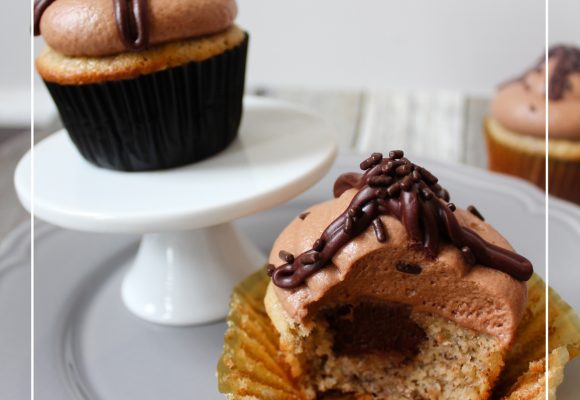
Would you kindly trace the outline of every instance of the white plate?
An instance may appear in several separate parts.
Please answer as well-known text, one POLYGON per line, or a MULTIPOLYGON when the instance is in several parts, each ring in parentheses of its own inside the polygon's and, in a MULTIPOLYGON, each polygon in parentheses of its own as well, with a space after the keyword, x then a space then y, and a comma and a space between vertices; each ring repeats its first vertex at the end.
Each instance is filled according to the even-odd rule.
MULTIPOLYGON (((119 293, 119 287, 126 263, 131 259, 136 249, 137 236, 90 234, 58 229, 45 224, 38 224, 36 235, 36 392, 38 400, 99 399, 106 400, 129 399, 151 400, 222 399, 216 388, 215 367, 222 347, 225 324, 221 323, 193 328, 178 328, 162 327, 142 321, 128 312, 123 305, 119 293)), ((466 167, 421 160, 415 160, 432 170, 452 194, 452 199, 459 207, 475 204, 485 217, 499 229, 521 253, 529 257, 535 265, 537 272, 543 275, 545 255, 544 236, 544 199, 542 193, 522 181, 466 167)), ((341 156, 328 175, 318 184, 299 197, 281 206, 237 222, 238 227, 263 250, 267 251, 278 232, 296 215, 312 204, 329 198, 333 181, 339 173, 355 169, 363 156, 341 156)), ((580 259, 580 214, 577 208, 554 200, 551 204, 554 217, 550 223, 552 235, 566 233, 565 239, 560 243, 566 251, 552 251, 551 256, 553 284, 571 304, 580 308, 580 297, 572 280, 577 270, 569 265, 580 259)), ((559 400, 579 399, 578 382, 580 378, 580 363, 576 362, 567 372, 567 378, 559 394, 559 400)))

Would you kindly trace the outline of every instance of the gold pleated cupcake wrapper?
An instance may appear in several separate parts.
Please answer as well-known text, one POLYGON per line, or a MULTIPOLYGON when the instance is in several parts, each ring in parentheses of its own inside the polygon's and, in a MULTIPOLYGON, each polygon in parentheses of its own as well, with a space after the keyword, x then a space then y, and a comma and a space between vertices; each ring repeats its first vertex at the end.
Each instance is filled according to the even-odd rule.
MULTIPOLYGON (((539 187, 545 190, 546 176, 546 162, 545 152, 533 151, 520 143, 507 143, 496 138, 492 133, 491 121, 487 119, 484 128, 488 151, 489 169, 494 171, 516 176, 529 181, 539 187)), ((550 194, 575 203, 580 204, 580 158, 573 156, 562 157, 549 153, 548 166, 548 186, 550 194)), ((553 146, 551 140, 548 146, 553 146)))
POLYGON ((548 166, 549 172, 548 187, 549 185, 549 192, 554 195, 575 203, 580 204, 580 161, 561 161, 550 157, 548 166))
POLYGON ((545 189, 545 154, 541 154, 511 145, 497 139, 490 131, 489 120, 485 124, 484 128, 488 151, 488 161, 490 170, 507 174, 527 180, 539 187, 545 189))
MULTIPOLYGON (((299 386, 293 380, 278 350, 278 335, 265 311, 263 300, 269 280, 263 268, 247 278, 234 289, 227 319, 228 328, 225 334, 223 354, 218 364, 218 379, 219 389, 228 399, 241 400, 305 400, 304 396, 299 386)), ((528 283, 528 305, 518 331, 516 340, 506 357, 506 365, 496 386, 492 399, 519 400, 545 399, 545 283, 535 274, 528 283)), ((580 354, 580 320, 574 310, 550 287, 548 312, 549 338, 548 384, 551 399, 555 399, 556 388, 563 381, 563 371, 567 362, 580 354)))

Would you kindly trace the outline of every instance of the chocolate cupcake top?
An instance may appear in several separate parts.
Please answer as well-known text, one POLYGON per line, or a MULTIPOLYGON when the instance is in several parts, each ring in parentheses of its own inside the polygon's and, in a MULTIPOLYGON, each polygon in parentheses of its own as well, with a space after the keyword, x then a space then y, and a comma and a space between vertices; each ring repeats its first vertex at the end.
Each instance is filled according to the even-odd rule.
MULTIPOLYGON (((548 53, 548 95, 549 117, 548 122, 550 137, 555 139, 580 140, 580 49, 569 46, 553 46, 548 53)), ((546 67, 543 57, 536 65, 521 76, 500 86, 492 102, 491 108, 492 116, 506 128, 516 132, 543 138, 545 134, 545 119, 546 115, 545 90, 546 67)))
POLYGON ((35 5, 35 34, 42 34, 48 45, 58 52, 67 56, 106 56, 128 51, 142 50, 150 46, 171 41, 207 35, 223 31, 232 25, 237 13, 236 0, 47 0, 36 0, 35 5))
POLYGON ((474 206, 462 211, 449 202, 449 196, 430 172, 404 158, 402 152, 394 151, 387 159, 376 153, 361 164, 365 174, 344 174, 335 183, 335 199, 315 206, 296 218, 277 239, 271 253, 269 270, 278 299, 291 318, 304 322, 320 308, 362 298, 371 298, 413 305, 419 311, 436 313, 470 328, 497 336, 505 345, 512 341, 526 304, 526 281, 533 272, 529 261, 514 252, 506 240, 488 224, 474 206))

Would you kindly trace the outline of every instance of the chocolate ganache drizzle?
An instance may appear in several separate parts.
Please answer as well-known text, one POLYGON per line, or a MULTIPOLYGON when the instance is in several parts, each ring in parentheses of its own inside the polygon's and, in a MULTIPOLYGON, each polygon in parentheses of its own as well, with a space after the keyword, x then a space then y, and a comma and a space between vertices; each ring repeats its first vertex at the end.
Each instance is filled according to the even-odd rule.
MULTIPOLYGON (((127 49, 134 51, 142 50, 148 46, 150 37, 148 18, 148 0, 112 0, 114 7, 114 11, 117 29, 121 40, 127 49)), ((44 12, 55 0, 35 0, 34 7, 34 36, 40 35, 40 21, 44 12)))
MULTIPOLYGON (((548 81, 548 98, 553 101, 562 99, 566 91, 572 87, 569 78, 570 74, 580 72, 580 49, 573 47, 560 45, 551 47, 548 52, 548 60, 554 60, 555 66, 548 81)), ((524 85, 527 91, 531 89, 525 79, 527 74, 534 71, 539 72, 543 72, 545 61, 545 56, 543 56, 536 65, 528 70, 522 75, 516 78, 508 80, 500 85, 500 89, 510 84, 518 82, 524 85)))
POLYGON ((570 89, 569 75, 573 73, 580 73, 580 49, 568 46, 554 46, 548 52, 549 59, 555 59, 556 63, 548 84, 548 96, 550 100, 557 100, 561 99, 566 91, 570 89))
MULTIPOLYGON (((404 157, 403 150, 390 151, 388 159, 379 153, 374 153, 360 165, 364 173, 347 173, 340 176, 334 184, 334 196, 338 197, 350 188, 359 189, 347 209, 326 228, 310 249, 296 256, 282 250, 279 255, 284 264, 277 267, 270 264, 267 270, 275 285, 283 288, 295 288, 303 284, 307 278, 329 264, 331 259, 340 248, 372 226, 378 242, 388 241, 388 233, 380 218, 381 215, 388 215, 398 218, 403 224, 408 234, 411 247, 422 248, 429 257, 436 257, 443 242, 450 242, 460 250, 468 264, 478 264, 499 270, 522 282, 528 280, 533 273, 532 265, 525 257, 508 250, 487 242, 471 229, 460 225, 454 214, 455 208, 454 203, 449 203, 449 194, 438 182, 437 178, 426 169, 414 164, 404 157)), ((474 207, 471 212, 479 218, 484 219, 474 207)))

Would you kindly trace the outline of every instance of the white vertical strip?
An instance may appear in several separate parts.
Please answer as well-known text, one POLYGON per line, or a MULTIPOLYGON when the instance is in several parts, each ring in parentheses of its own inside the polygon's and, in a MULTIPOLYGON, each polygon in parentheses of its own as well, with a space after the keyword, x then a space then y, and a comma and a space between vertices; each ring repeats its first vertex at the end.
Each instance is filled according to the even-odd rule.
POLYGON ((545 305, 546 309, 545 322, 545 399, 549 399, 549 331, 548 327, 549 319, 549 234, 549 186, 548 182, 549 172, 549 133, 548 129, 549 112, 548 91, 549 87, 548 80, 548 53, 549 31, 549 0, 545 0, 545 41, 544 45, 545 49, 545 103, 546 107, 545 128, 545 179, 545 268, 545 275, 546 279, 545 292, 545 305))
POLYGON ((34 117, 35 113, 34 104, 34 38, 33 30, 34 22, 34 0, 30 0, 29 4, 30 10, 30 15, 29 26, 31 27, 30 40, 30 94, 30 124, 31 168, 30 167, 31 175, 31 189, 30 187, 31 194, 30 215, 31 221, 30 241, 31 245, 30 254, 31 265, 30 291, 30 331, 31 348, 30 355, 30 392, 31 400, 35 399, 35 371, 34 364, 35 354, 34 337, 35 327, 34 323, 35 309, 35 287, 34 283, 35 279, 35 267, 34 237, 35 233, 34 218, 35 211, 34 200, 35 196, 34 187, 34 134, 35 130, 34 117))

